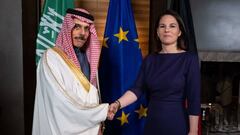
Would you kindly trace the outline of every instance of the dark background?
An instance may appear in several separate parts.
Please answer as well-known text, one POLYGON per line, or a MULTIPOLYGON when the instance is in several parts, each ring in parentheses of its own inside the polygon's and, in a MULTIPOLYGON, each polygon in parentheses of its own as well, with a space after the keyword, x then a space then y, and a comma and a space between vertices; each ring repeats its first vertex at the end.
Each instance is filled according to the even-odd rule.
MULTIPOLYGON (((35 63, 35 43, 37 31, 39 14, 39 0, 1 0, 0 9, 0 15, 1 19, 0 24, 0 60, 1 64, 0 69, 0 135, 31 135, 31 128, 33 113, 33 109, 36 80, 35 72, 36 68, 35 63)), ((240 17, 239 13, 240 1, 236 0, 190 0, 192 7, 192 14, 196 36, 197 46, 199 50, 214 51, 240 51, 240 36, 239 31, 240 17)), ((153 40, 153 27, 159 12, 163 12, 168 6, 167 0, 151 0, 150 6, 150 29, 149 50, 153 49, 155 44, 153 40)))
POLYGON ((0 9, 0 19, 1 17, 0 26, 0 82, 0 135, 31 135, 32 114, 34 101, 35 89, 35 68, 36 70, 35 61, 35 42, 37 29, 37 25, 39 5, 39 0, 1 0, 0 9))

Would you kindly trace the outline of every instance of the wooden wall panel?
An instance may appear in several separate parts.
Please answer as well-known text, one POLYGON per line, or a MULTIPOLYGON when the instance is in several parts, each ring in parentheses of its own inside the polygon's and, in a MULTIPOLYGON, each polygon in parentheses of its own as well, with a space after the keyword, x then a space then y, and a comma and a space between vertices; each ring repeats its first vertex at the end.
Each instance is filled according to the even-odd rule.
MULTIPOLYGON (((138 33, 140 46, 142 50, 142 53, 144 57, 148 54, 149 31, 149 22, 150 4, 150 0, 132 0, 132 6, 134 14, 135 20, 136 25, 138 33)), ((98 34, 99 40, 102 42, 103 37, 105 28, 106 19, 108 8, 109 0, 75 0, 75 7, 80 7, 85 9, 89 11, 95 18, 95 23, 98 34)))

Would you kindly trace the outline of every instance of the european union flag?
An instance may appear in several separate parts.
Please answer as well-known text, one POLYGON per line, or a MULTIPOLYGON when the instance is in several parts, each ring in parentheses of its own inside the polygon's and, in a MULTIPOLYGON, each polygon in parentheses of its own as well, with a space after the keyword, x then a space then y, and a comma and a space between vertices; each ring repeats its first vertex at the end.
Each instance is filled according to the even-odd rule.
MULTIPOLYGON (((137 33, 132 10, 131 5, 131 0, 110 0, 107 19, 105 30, 104 38, 101 55, 99 75, 100 79, 100 85, 102 97, 103 102, 111 103, 120 97, 129 89, 133 86, 137 76, 142 60, 141 50, 139 45, 137 33)), ((144 120, 147 114, 147 109, 143 98, 133 104, 123 109, 118 111, 113 121, 107 121, 106 126, 105 135, 141 135, 144 123, 144 120)))

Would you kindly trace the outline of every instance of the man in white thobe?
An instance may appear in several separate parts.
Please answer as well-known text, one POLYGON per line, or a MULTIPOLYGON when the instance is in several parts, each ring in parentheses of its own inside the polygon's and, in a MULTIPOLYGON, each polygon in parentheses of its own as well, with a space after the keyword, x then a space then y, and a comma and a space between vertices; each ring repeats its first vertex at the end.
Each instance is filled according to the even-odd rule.
POLYGON ((96 135, 99 133, 100 123, 106 119, 108 111, 108 104, 99 104, 99 92, 97 88, 97 69, 100 53, 100 45, 93 22, 93 17, 86 10, 77 8, 79 9, 68 9, 63 22, 62 28, 58 36, 56 43, 56 47, 47 50, 43 55, 37 69, 37 83, 34 112, 33 127, 32 135, 96 135))

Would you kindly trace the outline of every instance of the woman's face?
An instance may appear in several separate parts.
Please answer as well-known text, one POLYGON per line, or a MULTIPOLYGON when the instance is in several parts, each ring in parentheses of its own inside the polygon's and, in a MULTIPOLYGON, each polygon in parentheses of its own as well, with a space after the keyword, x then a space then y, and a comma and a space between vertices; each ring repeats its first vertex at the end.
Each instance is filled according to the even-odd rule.
POLYGON ((165 15, 160 19, 158 29, 157 27, 157 32, 158 36, 160 39, 162 43, 162 45, 177 45, 177 41, 178 37, 182 34, 181 33, 178 22, 176 20, 173 16, 169 15, 165 15))

